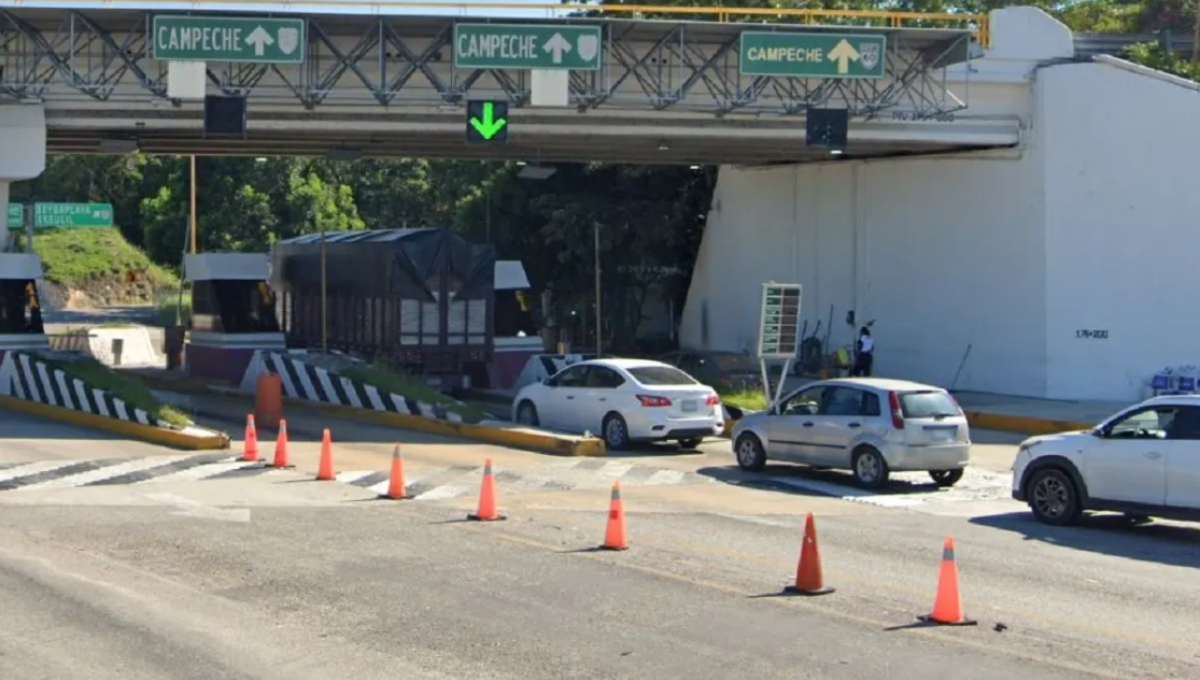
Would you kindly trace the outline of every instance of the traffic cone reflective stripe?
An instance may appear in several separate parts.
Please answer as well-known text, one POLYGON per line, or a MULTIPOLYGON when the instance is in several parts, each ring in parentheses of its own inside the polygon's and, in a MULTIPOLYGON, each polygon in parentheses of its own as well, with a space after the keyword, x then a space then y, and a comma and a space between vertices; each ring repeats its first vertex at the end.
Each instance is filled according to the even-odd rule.
POLYGON ((273 463, 273 467, 280 468, 286 468, 290 467, 288 456, 288 441, 286 420, 281 420, 279 426, 278 434, 276 442, 275 453, 273 463))
POLYGON ((402 461, 399 444, 397 444, 394 449, 392 460, 392 464, 388 490, 386 496, 387 498, 397 500, 410 498, 407 493, 402 461))
POLYGON ((811 512, 806 515, 805 529, 794 584, 785 588, 784 593, 813 596, 834 593, 835 589, 824 585, 814 516, 811 512))
POLYGON ((628 546, 622 500, 619 481, 615 481, 612 488, 606 533, 604 542, 601 548, 609 550, 626 550, 628 546))
POLYGON ((976 625, 975 621, 965 618, 962 607, 953 539, 948 536, 944 542, 935 602, 932 613, 920 618, 927 622, 944 625, 976 625))
POLYGON ((496 506, 496 491, 491 459, 487 459, 485 463, 478 508, 476 513, 468 515, 468 519, 479 521, 488 521, 505 520, 505 516, 498 514, 496 506))
POLYGON ((335 479, 335 475, 333 469, 331 436, 330 430, 326 428, 323 433, 318 473, 316 479, 319 481, 331 481, 335 479))
POLYGON ((245 431, 243 460, 249 462, 259 461, 256 427, 253 414, 248 414, 245 431))

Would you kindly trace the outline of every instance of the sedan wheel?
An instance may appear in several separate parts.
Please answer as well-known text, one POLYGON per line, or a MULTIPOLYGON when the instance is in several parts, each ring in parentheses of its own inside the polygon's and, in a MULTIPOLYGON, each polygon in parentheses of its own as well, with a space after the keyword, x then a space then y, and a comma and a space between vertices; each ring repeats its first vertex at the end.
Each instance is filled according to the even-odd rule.
POLYGON ((627 426, 623 418, 619 415, 614 414, 607 417, 603 424, 603 431, 606 447, 612 450, 622 450, 628 446, 629 442, 627 426))
POLYGON ((539 427, 539 421, 536 408, 531 402, 525 400, 518 408, 517 420, 519 424, 530 427, 539 427))

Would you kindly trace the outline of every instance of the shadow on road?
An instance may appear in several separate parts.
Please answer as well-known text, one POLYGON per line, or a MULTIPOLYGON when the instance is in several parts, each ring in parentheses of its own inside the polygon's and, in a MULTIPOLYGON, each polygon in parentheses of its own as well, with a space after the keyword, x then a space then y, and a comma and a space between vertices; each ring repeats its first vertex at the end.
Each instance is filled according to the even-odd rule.
POLYGON ((1055 527, 1038 523, 1027 511, 988 516, 976 517, 968 520, 973 524, 1020 533, 1028 540, 1040 541, 1063 547, 1169 565, 1200 568, 1200 526, 1156 523, 1144 525, 1134 525, 1122 515, 1110 514, 1085 515, 1077 525, 1069 527, 1055 527))
POLYGON ((850 473, 795 465, 769 465, 761 472, 755 473, 747 472, 735 466, 707 467, 697 469, 697 473, 730 485, 804 495, 925 494, 939 492, 940 488, 923 473, 902 473, 892 478, 882 489, 866 490, 858 487, 850 473))

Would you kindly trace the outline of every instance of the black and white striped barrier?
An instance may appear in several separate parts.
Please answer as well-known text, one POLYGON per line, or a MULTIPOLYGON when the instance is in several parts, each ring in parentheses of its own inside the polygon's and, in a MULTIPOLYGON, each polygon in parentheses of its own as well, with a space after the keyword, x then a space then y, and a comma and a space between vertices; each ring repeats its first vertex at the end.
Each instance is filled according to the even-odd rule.
POLYGON ((284 396, 292 399, 437 419, 455 423, 472 422, 457 413, 449 411, 440 405, 427 403, 393 393, 383 392, 376 388, 304 361, 305 353, 283 353, 261 350, 256 352, 248 367, 241 385, 242 392, 255 392, 258 377, 265 372, 279 373, 284 396))
POLYGON ((0 394, 84 413, 114 418, 143 425, 171 428, 165 421, 155 420, 144 410, 130 406, 124 401, 103 390, 90 387, 80 379, 69 376, 64 372, 27 353, 10 351, 5 354, 0 366, 0 394))

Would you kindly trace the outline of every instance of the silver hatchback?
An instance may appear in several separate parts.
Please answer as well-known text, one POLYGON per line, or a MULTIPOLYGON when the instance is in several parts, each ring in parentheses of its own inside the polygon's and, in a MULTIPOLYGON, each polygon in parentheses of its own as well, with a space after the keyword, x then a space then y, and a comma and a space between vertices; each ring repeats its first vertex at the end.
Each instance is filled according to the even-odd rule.
POLYGON ((906 381, 875 378, 850 378, 813 382, 789 394, 766 411, 747 414, 737 422, 732 434, 732 445, 739 467, 751 471, 762 470, 768 459, 799 463, 822 469, 850 469, 859 485, 868 488, 884 487, 891 472, 927 471, 937 485, 948 487, 957 484, 969 462, 970 434, 966 417, 950 393, 939 387, 906 381))

